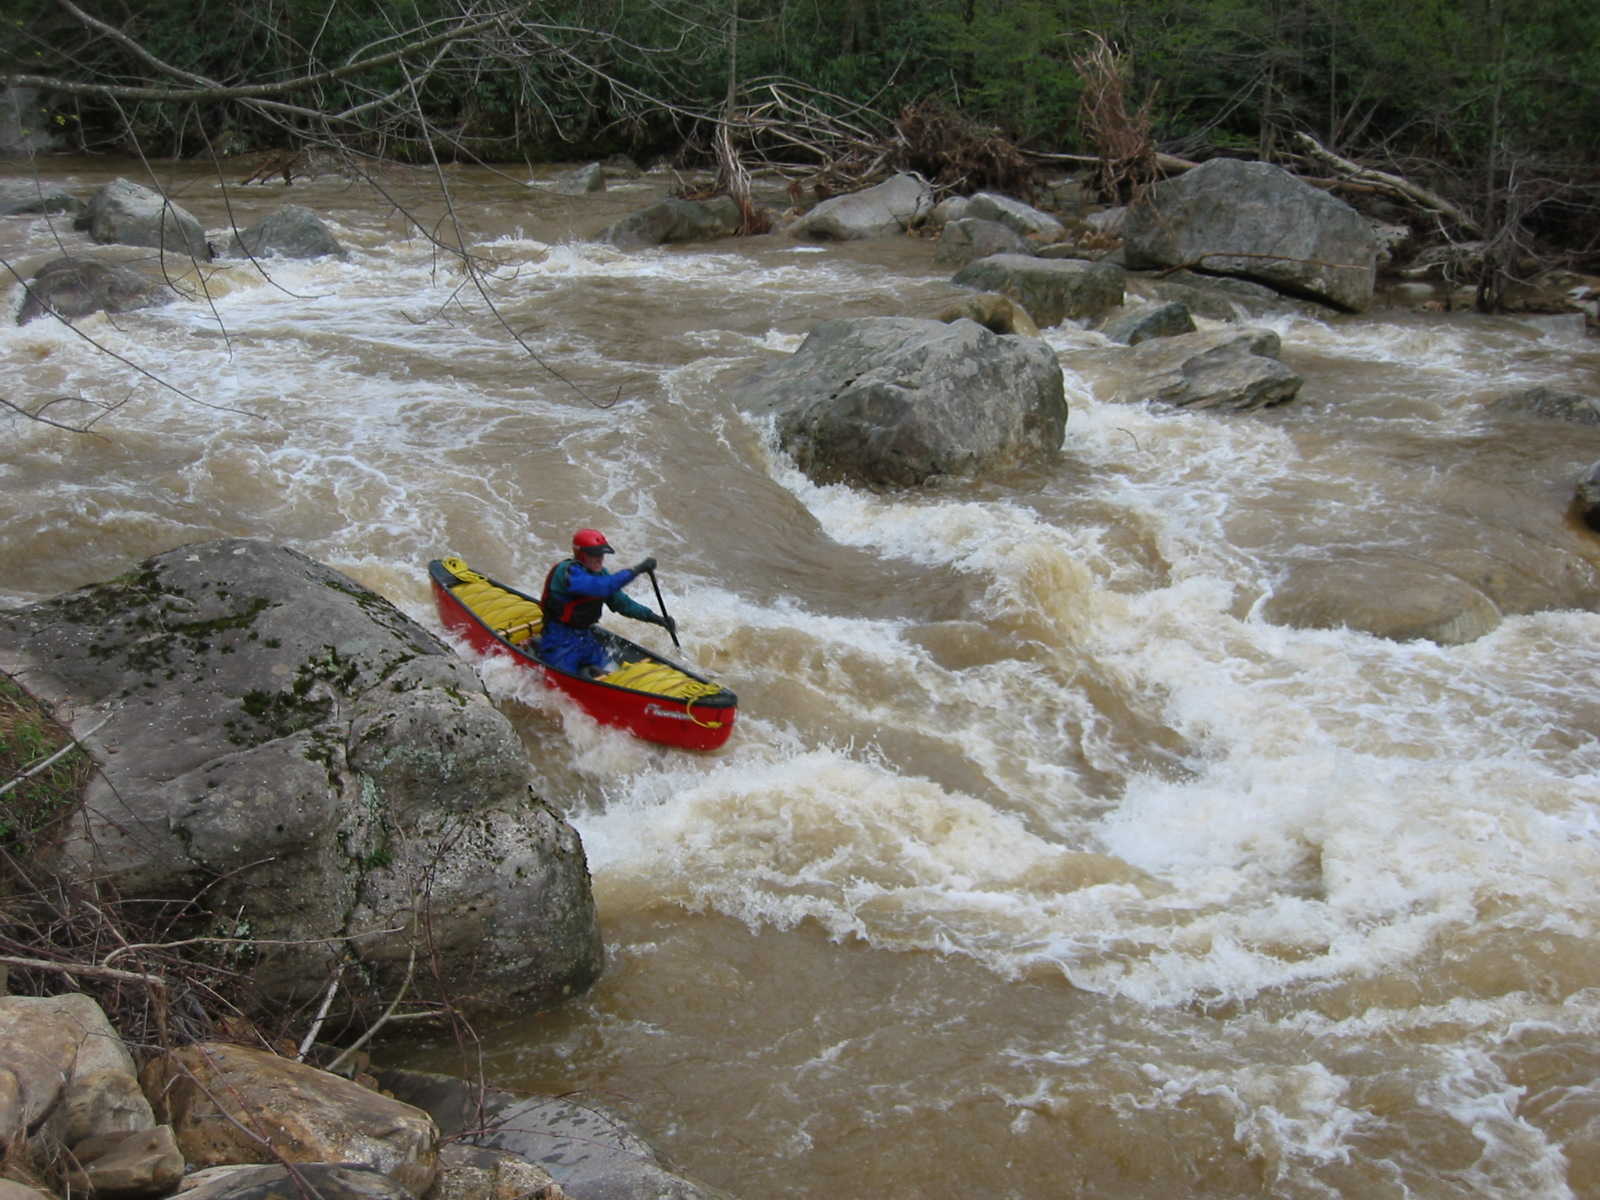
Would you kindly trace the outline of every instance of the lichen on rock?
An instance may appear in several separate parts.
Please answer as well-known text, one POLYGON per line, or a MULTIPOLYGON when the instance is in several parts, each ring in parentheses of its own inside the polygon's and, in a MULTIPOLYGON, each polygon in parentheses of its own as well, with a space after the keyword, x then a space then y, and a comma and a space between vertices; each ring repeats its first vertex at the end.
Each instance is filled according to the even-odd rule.
POLYGON ((391 996, 406 978, 424 930, 456 998, 487 1008, 550 1004, 587 986, 599 974, 602 952, 585 859, 575 831, 546 806, 529 803, 531 768, 515 731, 487 698, 469 665, 375 592, 291 550, 256 540, 225 540, 182 547, 149 560, 120 578, 0 614, 0 668, 20 678, 82 737, 101 769, 54 851, 54 866, 69 876, 105 878, 125 894, 194 903, 184 925, 191 934, 235 937, 247 927, 250 945, 239 957, 262 1004, 300 1001, 320 993, 338 963, 354 964, 342 987, 353 1005, 391 996))

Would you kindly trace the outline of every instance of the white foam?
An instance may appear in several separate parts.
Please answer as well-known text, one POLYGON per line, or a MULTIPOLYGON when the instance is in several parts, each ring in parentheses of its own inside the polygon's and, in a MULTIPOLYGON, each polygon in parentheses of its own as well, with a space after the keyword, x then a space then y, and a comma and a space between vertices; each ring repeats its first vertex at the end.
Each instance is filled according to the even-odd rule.
MULTIPOLYGON (((1043 971, 1156 1010, 1404 969, 1442 938, 1476 928, 1486 896, 1520 928, 1595 935, 1600 773, 1591 682, 1600 672, 1600 614, 1566 612, 1514 618, 1468 648, 1394 644, 1351 632, 1279 629, 1249 615, 1285 566, 1281 556, 1231 542, 1233 520, 1280 487, 1317 487, 1353 526, 1382 511, 1386 484, 1303 454, 1290 420, 1174 414, 1117 402, 1078 351, 1105 339, 1065 327, 1045 333, 1065 361, 1071 406, 1061 482, 1024 495, 979 487, 878 493, 812 484, 731 414, 719 381, 802 343, 804 327, 847 297, 891 306, 917 276, 830 259, 822 246, 753 253, 615 250, 508 234, 481 247, 504 264, 485 283, 537 350, 568 366, 637 370, 668 398, 599 410, 550 380, 505 335, 455 267, 420 238, 391 244, 368 229, 348 263, 269 263, 279 287, 230 266, 214 302, 83 321, 97 340, 194 394, 265 419, 199 406, 140 382, 112 449, 95 449, 18 419, 4 422, 19 452, 2 464, 9 490, 34 485, 44 499, 6 522, 38 543, 87 542, 125 523, 149 528, 129 545, 253 531, 378 581, 429 625, 421 564, 452 549, 489 556, 495 575, 535 584, 576 526, 616 524, 644 554, 672 544, 683 551, 669 594, 689 663, 709 662, 750 699, 731 745, 714 756, 671 755, 600 727, 509 662, 482 664, 491 694, 544 724, 607 904, 671 902, 784 928, 805 919, 880 947, 963 954, 1003 975, 1043 971), (838 542, 972 583, 973 620, 1014 639, 1014 653, 948 667, 918 644, 919 622, 754 598, 693 531, 664 518, 687 472, 636 434, 650 420, 687 422, 736 488, 785 490, 838 542), (585 286, 710 314, 668 364, 610 334, 529 319, 585 286), (97 453, 105 466, 59 486, 41 476, 97 453), (915 748, 934 747, 959 768, 940 773, 915 748), (542 449, 537 473, 518 452, 534 443, 542 449)), ((1382 363, 1390 391, 1448 395, 1496 369, 1506 379, 1560 378, 1581 351, 1554 325, 1273 319, 1287 357, 1344 377, 1382 363)), ((0 348, 37 389, 113 397, 129 388, 127 373, 55 321, 0 329, 0 348)), ((1264 1083, 1280 1112, 1249 1135, 1293 1158, 1331 1154, 1342 1136, 1335 1083, 1299 1074, 1264 1083), (1332 1138, 1294 1123, 1318 1103, 1328 1108, 1332 1138)))

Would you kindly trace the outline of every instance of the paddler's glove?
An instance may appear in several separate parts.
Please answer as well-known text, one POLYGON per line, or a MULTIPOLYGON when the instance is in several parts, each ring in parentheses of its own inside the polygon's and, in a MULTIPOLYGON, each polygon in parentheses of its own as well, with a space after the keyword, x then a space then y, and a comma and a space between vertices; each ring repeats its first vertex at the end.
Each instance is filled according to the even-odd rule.
POLYGON ((676 623, 674 619, 667 615, 661 615, 656 617, 656 622, 665 628, 669 634, 675 636, 676 632, 676 623))
POLYGON ((657 564, 653 556, 643 560, 632 568, 636 575, 642 575, 652 573, 655 569, 657 564))

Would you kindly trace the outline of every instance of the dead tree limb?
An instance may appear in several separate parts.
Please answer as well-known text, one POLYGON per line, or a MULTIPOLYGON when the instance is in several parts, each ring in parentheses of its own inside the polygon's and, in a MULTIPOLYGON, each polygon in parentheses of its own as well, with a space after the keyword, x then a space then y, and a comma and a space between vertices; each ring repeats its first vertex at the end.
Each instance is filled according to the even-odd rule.
POLYGON ((1411 203, 1431 214, 1441 217, 1470 235, 1479 236, 1482 229, 1474 218, 1444 198, 1399 176, 1361 166, 1330 151, 1305 132, 1295 134, 1300 143, 1312 157, 1334 169, 1342 178, 1374 187, 1411 203))
POLYGON ((1100 154, 1096 183, 1103 199, 1111 203, 1136 201, 1160 174, 1152 134, 1151 106, 1155 95, 1150 94, 1139 107, 1130 109, 1131 62, 1128 56, 1115 50, 1105 38, 1091 32, 1089 49, 1071 61, 1084 86, 1079 105, 1079 121, 1084 133, 1100 154))
POLYGON ((0 955, 0 963, 25 969, 143 984, 164 992, 168 989, 167 981, 159 976, 142 972, 122 970, 78 962, 53 961, 19 956, 0 955))

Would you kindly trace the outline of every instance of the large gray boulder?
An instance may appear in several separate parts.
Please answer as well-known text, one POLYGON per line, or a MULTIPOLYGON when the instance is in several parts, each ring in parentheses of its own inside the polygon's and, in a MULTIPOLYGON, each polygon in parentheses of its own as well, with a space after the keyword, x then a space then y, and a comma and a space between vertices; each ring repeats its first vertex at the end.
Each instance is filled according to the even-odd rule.
POLYGON ((0 669, 22 680, 83 741, 99 768, 50 863, 70 878, 92 878, 128 897, 192 901, 189 918, 171 934, 239 938, 236 962, 263 1005, 302 1002, 321 993, 340 964, 345 964, 338 996, 376 1013, 405 983, 418 953, 430 956, 431 970, 416 970, 411 995, 453 1001, 483 1011, 550 1005, 593 982, 603 953, 583 851, 574 829, 529 792, 530 767, 515 731, 489 701, 470 666, 383 599, 348 578, 289 549, 242 538, 192 545, 149 559, 121 577, 23 608, 0 611, 0 669))
POLYGON ((79 205, 77 198, 60 185, 45 182, 36 178, 0 179, 0 216, 77 212, 79 205))
POLYGON ((1276 334, 1266 329, 1225 330, 1197 332, 1143 341, 1132 349, 1121 365, 1129 380, 1121 390, 1122 399, 1152 402, 1178 408, 1244 411, 1280 404, 1295 397, 1304 380, 1277 358, 1281 344, 1276 334))
POLYGON ((153 247, 199 260, 209 260, 211 256, 203 227, 191 214, 151 188, 120 178, 97 189, 75 222, 75 227, 87 231, 94 241, 104 244, 120 244, 153 247))
POLYGON ((970 262, 951 278, 955 285, 1008 296, 1024 307, 1039 327, 1055 326, 1068 319, 1100 318, 1123 303, 1125 272, 1115 264, 1070 260, 1043 259, 1023 254, 1001 253, 970 262))
POLYGON ((131 265, 70 256, 51 260, 40 267, 24 285, 24 297, 16 318, 19 326, 51 313, 70 320, 101 311, 116 313, 163 305, 171 302, 175 293, 163 283, 146 275, 131 265))
POLYGON ((1307 296, 1350 311, 1364 311, 1373 300, 1379 243, 1369 224, 1350 205, 1270 164, 1215 158, 1175 178, 1154 185, 1143 201, 1129 208, 1121 230, 1126 264, 1130 270, 1190 266, 1204 271, 1246 277, 1296 296, 1307 296))
POLYGON ((1016 199, 995 193, 979 192, 972 196, 964 217, 992 221, 1007 226, 1022 237, 1041 242, 1054 242, 1062 239, 1066 232, 1062 223, 1054 217, 1016 199))
POLYGON ((1028 255, 1031 251, 1024 237, 1007 226, 995 221, 965 217, 944 222, 934 260, 938 265, 961 268, 974 260, 1000 254, 1028 255))
POLYGON ((325 257, 348 258, 347 252, 320 216, 302 205, 285 204, 255 224, 234 234, 230 242, 230 254, 235 257, 280 257, 298 259, 325 257))
POLYGON ((917 485, 939 475, 969 475, 1050 455, 1060 449, 1068 414, 1061 369, 1048 345, 1030 337, 1001 337, 967 319, 950 323, 910 318, 833 320, 818 325, 792 357, 758 371, 742 383, 742 403, 755 414, 775 414, 779 443, 814 481, 900 486, 917 485))
POLYGON ((933 207, 932 189, 918 176, 905 172, 871 188, 822 201, 786 228, 789 235, 803 240, 826 241, 858 240, 899 235, 923 220, 933 207))
POLYGON ((738 231, 742 217, 737 204, 731 197, 724 195, 700 202, 676 198, 667 198, 615 222, 599 235, 598 240, 626 250, 640 249, 663 244, 707 240, 730 236, 738 231))

